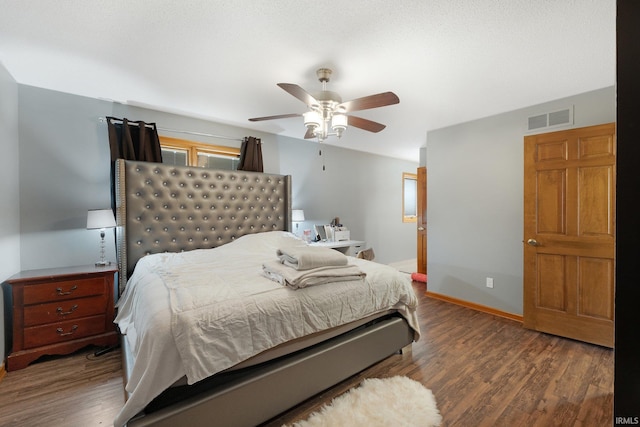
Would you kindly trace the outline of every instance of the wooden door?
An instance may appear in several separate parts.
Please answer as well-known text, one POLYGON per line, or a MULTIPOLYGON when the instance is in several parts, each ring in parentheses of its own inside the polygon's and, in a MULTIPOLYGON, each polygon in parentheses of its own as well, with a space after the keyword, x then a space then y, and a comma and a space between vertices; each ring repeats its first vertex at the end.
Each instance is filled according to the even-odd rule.
POLYGON ((613 348, 615 233, 615 124, 602 125, 524 137, 524 327, 613 348))
POLYGON ((419 167, 417 170, 417 269, 418 273, 427 274, 427 243, 426 220, 427 198, 427 182, 426 167, 419 167))

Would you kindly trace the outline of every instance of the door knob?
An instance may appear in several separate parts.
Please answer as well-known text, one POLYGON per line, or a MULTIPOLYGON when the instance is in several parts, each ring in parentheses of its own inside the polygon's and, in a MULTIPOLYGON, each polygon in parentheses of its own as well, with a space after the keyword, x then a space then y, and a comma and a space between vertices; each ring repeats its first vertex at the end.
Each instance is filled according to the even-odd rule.
POLYGON ((420 226, 419 228, 418 226, 418 231, 423 231, 426 229, 424 227, 420 226))
POLYGON ((538 246, 539 244, 536 240, 531 238, 532 239, 528 239, 527 243, 532 246, 538 246))

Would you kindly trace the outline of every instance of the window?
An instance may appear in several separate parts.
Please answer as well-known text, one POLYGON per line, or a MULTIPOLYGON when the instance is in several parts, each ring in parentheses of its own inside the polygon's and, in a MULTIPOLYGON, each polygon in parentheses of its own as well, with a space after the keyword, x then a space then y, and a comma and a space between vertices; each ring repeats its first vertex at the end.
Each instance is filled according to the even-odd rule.
POLYGON ((206 168, 230 170, 236 170, 239 162, 240 148, 213 145, 168 137, 160 136, 160 140, 163 162, 166 164, 190 166, 196 166, 206 168))
POLYGON ((402 206, 403 222, 416 222, 417 218, 417 175, 412 173, 403 173, 402 178, 402 194, 403 204, 402 206))

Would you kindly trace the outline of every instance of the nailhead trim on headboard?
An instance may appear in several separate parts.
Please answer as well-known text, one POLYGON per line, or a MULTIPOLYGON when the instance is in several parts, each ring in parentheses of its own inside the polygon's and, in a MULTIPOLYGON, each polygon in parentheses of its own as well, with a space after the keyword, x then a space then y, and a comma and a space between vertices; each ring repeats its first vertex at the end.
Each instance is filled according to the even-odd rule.
POLYGON ((203 168, 168 165, 157 163, 117 160, 116 167, 117 243, 120 272, 120 291, 122 291, 138 260, 148 254, 162 252, 176 252, 216 247, 234 240, 242 235, 275 230, 291 230, 291 176, 241 171, 212 170, 203 168))

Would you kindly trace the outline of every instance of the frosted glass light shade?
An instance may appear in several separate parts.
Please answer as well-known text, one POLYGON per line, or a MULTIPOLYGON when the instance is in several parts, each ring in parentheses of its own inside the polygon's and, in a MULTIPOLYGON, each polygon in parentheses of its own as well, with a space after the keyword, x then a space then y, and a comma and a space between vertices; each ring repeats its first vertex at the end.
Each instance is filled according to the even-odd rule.
POLYGON ((339 130, 343 130, 347 128, 348 120, 347 116, 343 114, 334 114, 332 118, 332 129, 335 131, 339 130))
POLYGON ((321 118, 317 111, 309 111, 303 114, 304 122, 305 126, 307 127, 311 127, 315 128, 320 126, 321 124, 321 118))
POLYGON ((111 228, 116 226, 114 215, 111 209, 97 209, 95 210, 89 210, 87 216, 87 229, 96 229, 111 228))

